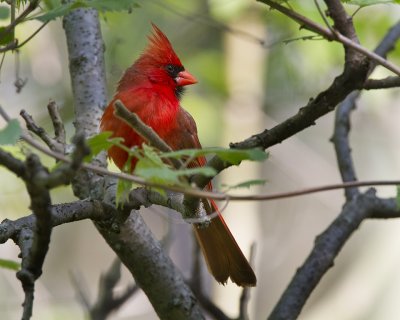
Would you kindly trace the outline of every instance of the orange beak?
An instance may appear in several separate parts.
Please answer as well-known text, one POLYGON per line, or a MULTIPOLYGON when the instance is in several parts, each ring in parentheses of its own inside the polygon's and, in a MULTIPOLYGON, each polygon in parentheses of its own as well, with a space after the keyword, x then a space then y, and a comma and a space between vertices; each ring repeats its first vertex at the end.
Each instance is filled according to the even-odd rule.
POLYGON ((178 86, 184 86, 193 84, 197 83, 197 81, 195 77, 188 72, 184 70, 184 71, 179 72, 175 80, 178 86))

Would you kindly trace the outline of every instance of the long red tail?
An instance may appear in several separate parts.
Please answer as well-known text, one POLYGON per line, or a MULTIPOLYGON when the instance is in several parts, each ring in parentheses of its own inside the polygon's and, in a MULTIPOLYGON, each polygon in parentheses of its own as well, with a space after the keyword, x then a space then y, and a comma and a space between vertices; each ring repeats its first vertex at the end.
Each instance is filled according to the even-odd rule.
POLYGON ((236 242, 228 227, 222 217, 215 202, 211 200, 210 203, 211 205, 208 211, 216 211, 219 215, 211 220, 209 225, 205 226, 198 225, 194 225, 194 231, 206 261, 209 270, 218 282, 225 284, 230 276, 232 281, 240 286, 255 286, 257 281, 256 277, 252 268, 236 242))

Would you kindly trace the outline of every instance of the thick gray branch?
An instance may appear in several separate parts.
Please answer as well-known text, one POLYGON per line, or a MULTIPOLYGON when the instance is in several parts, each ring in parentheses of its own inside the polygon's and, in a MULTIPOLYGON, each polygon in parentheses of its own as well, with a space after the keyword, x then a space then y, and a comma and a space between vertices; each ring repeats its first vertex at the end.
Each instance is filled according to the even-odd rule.
MULTIPOLYGON (((67 223, 88 219, 99 221, 111 219, 115 216, 116 212, 114 208, 98 201, 80 200, 71 203, 52 205, 51 208, 51 222, 53 227, 67 223)), ((13 239, 16 243, 21 236, 22 230, 33 230, 36 223, 36 216, 33 214, 14 220, 5 219, 0 224, 0 243, 4 243, 9 239, 13 239)))
POLYGON ((132 211, 130 217, 114 231, 108 227, 103 227, 99 226, 98 228, 108 243, 131 272, 140 288, 144 290, 158 315, 162 319, 203 319, 201 312, 195 297, 184 281, 181 274, 176 268, 170 259, 164 252, 163 248, 150 231, 140 215, 136 211, 132 211))
MULTIPOLYGON (((132 213, 129 218, 110 225, 96 224, 101 233, 112 249, 117 253, 121 260, 133 275, 137 283, 148 297, 159 317, 163 319, 203 319, 201 312, 193 294, 184 282, 180 273, 155 239, 146 225, 138 214, 132 213)), ((70 60, 70 70, 75 102, 76 120, 75 125, 78 131, 84 131, 87 136, 97 132, 97 128, 103 107, 106 105, 103 54, 103 44, 100 31, 97 12, 89 9, 80 9, 72 12, 64 18, 64 28, 66 33, 70 60)), ((99 185, 104 185, 101 178, 87 173, 74 183, 74 193, 81 198, 89 196, 99 199, 113 199, 113 194, 103 194, 104 189, 111 193, 113 189, 107 186, 100 190, 99 185)), ((105 165, 105 159, 101 159, 101 164, 105 165)))
MULTIPOLYGON (((83 133, 86 138, 98 133, 98 126, 102 112, 107 102, 105 79, 104 54, 104 46, 101 34, 97 11, 92 9, 77 9, 65 16, 63 20, 63 25, 66 35, 69 59, 69 65, 72 89, 74 97, 75 119, 75 128, 78 133, 83 133)), ((101 192, 99 188, 101 178, 88 171, 82 171, 77 176, 73 185, 74 194, 82 199, 91 196, 97 198, 101 192)), ((104 155, 94 159, 95 163, 101 166, 106 166, 106 160, 104 155)))

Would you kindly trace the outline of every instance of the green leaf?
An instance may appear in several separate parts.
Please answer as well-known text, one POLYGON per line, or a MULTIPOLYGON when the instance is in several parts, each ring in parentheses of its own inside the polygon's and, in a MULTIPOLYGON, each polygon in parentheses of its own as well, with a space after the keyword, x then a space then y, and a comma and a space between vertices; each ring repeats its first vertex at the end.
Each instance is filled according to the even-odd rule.
POLYGON ((59 0, 43 0, 44 3, 46 8, 50 10, 55 8, 61 5, 61 1, 59 0))
POLYGON ((61 17, 67 14, 74 9, 80 8, 86 6, 82 3, 77 1, 76 2, 68 3, 63 4, 52 9, 39 16, 34 16, 30 19, 36 19, 44 23, 55 19, 59 17, 61 17))
POLYGON ((157 166, 162 167, 166 166, 166 165, 162 160, 158 152, 152 147, 144 143, 142 144, 143 156, 153 163, 153 166, 157 166))
POLYGON ((21 268, 20 263, 16 262, 16 261, 5 259, 0 259, 0 267, 3 268, 12 270, 17 271, 21 268))
POLYGON ((10 32, 3 33, 6 28, 7 27, 0 27, 0 45, 6 45, 10 43, 14 40, 13 36, 13 32, 9 31, 10 32))
POLYGON ((246 181, 233 185, 228 185, 224 184, 223 186, 228 189, 226 191, 234 189, 243 188, 249 188, 253 186, 261 185, 265 185, 266 181, 267 180, 259 179, 253 179, 255 180, 250 180, 246 181))
POLYGON ((17 119, 13 119, 9 121, 7 125, 4 129, 0 130, 0 145, 15 145, 18 140, 21 134, 21 128, 19 123, 17 119))
POLYGON ((18 8, 19 10, 22 5, 26 5, 29 0, 16 0, 16 4, 17 10, 18 8))
POLYGON ((114 11, 123 11, 127 10, 129 11, 138 6, 135 0, 94 0, 90 1, 86 0, 77 0, 73 2, 61 4, 54 7, 57 3, 53 1, 46 1, 49 3, 48 7, 52 9, 48 11, 41 15, 32 17, 32 19, 36 19, 45 22, 55 19, 59 17, 64 16, 70 12, 75 9, 82 8, 92 8, 97 10, 102 13, 114 11))
POLYGON ((220 157, 223 160, 235 165, 238 165, 241 161, 246 160, 257 161, 261 161, 266 160, 268 156, 266 152, 260 149, 250 149, 246 150, 234 149, 225 149, 227 150, 223 150, 216 152, 216 155, 220 157))
POLYGON ((132 182, 121 179, 118 179, 117 185, 116 196, 116 203, 117 207, 121 207, 119 206, 128 200, 129 193, 132 188, 133 184, 132 182))
POLYGON ((10 14, 10 8, 6 6, 0 6, 0 20, 4 20, 9 18, 10 14))
POLYGON ((239 164, 242 160, 261 161, 266 160, 269 154, 260 149, 236 149, 214 148, 206 148, 202 149, 186 149, 162 154, 163 157, 172 158, 180 158, 184 157, 195 158, 212 154, 215 154, 223 160, 235 165, 239 164))
POLYGON ((349 4, 356 5, 362 7, 363 7, 380 4, 391 3, 395 3, 398 1, 392 0, 342 0, 342 2, 349 4))
POLYGON ((168 185, 177 184, 183 185, 183 183, 180 179, 181 177, 195 175, 199 174, 206 176, 213 176, 217 173, 213 168, 209 167, 204 167, 190 168, 179 170, 174 170, 166 166, 162 167, 154 167, 148 166, 144 160, 139 160, 136 166, 135 170, 135 174, 144 178, 149 181, 156 182, 168 185))
POLYGON ((91 150, 91 154, 86 157, 85 158, 85 162, 89 162, 97 155, 103 150, 107 150, 111 147, 115 145, 120 145, 123 140, 123 138, 118 137, 114 138, 111 138, 112 132, 106 131, 107 132, 102 132, 96 135, 91 137, 86 141, 88 145, 91 150))
POLYGON ((135 8, 139 7, 139 6, 136 2, 136 0, 119 0, 117 1, 113 0, 92 0, 94 1, 90 1, 86 2, 87 6, 91 7, 101 12, 122 11, 129 11, 135 8))
POLYGON ((400 209, 400 186, 399 184, 396 188, 397 193, 396 194, 396 205, 397 209, 400 209))
POLYGON ((135 167, 134 173, 139 176, 149 181, 166 184, 175 184, 179 182, 176 175, 173 170, 163 163, 159 163, 158 161, 154 162, 151 158, 140 158, 137 163, 135 167))

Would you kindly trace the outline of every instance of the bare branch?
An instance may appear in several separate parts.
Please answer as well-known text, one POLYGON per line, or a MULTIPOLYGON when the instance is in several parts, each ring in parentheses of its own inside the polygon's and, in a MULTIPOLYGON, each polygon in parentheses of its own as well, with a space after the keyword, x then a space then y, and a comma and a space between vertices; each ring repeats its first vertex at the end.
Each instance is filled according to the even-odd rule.
POLYGON ((65 127, 59 112, 59 108, 56 102, 52 100, 49 101, 47 108, 48 108, 48 112, 52 121, 53 126, 55 135, 55 139, 61 147, 63 145, 63 149, 56 150, 61 153, 65 153, 66 140, 66 136, 65 127))
MULTIPOLYGON (((98 126, 102 112, 107 103, 105 75, 104 54, 104 45, 98 18, 98 13, 95 9, 81 8, 72 11, 63 17, 63 27, 65 31, 68 51, 69 67, 74 103, 75 118, 74 123, 76 129, 76 133, 83 133, 86 138, 95 135, 98 131, 98 126)), ((102 177, 86 170, 81 170, 74 180, 72 185, 74 194, 81 199, 88 197, 98 198, 102 191, 97 188, 101 183, 102 177)), ((92 162, 104 167, 107 165, 105 154, 103 153, 96 157, 92 162)), ((65 0, 65 3, 72 2, 71 0, 65 0)))
POLYGON ((334 260, 343 246, 364 219, 377 216, 384 216, 388 213, 393 212, 393 208, 394 202, 389 200, 382 200, 377 198, 373 189, 371 189, 365 193, 355 196, 345 204, 341 213, 323 233, 316 238, 314 247, 306 260, 297 271, 290 283, 269 317, 268 320, 277 320, 296 319, 300 313, 309 296, 319 282, 323 275, 333 266, 334 260))
POLYGON ((29 130, 34 133, 42 140, 43 140, 50 149, 54 151, 59 151, 59 148, 55 146, 57 145, 56 141, 52 138, 50 136, 44 129, 36 124, 33 119, 31 115, 26 112, 25 110, 21 110, 20 114, 21 116, 25 121, 28 130, 29 130))
POLYGON ((127 288, 122 296, 116 297, 113 292, 116 286, 120 279, 121 263, 120 259, 116 258, 110 267, 104 275, 102 275, 100 279, 98 297, 96 302, 93 306, 90 311, 90 318, 93 320, 105 320, 111 313, 116 311, 126 300, 140 289, 136 286, 131 286, 127 288))
MULTIPOLYGON (((238 318, 242 320, 247 320, 249 319, 248 310, 248 305, 250 297, 250 292, 251 288, 249 287, 243 287, 241 296, 240 297, 239 312, 239 316, 238 318)), ((255 253, 256 244, 254 243, 253 243, 250 248, 249 261, 251 265, 254 265, 255 253)))
POLYGON ((389 77, 382 79, 368 79, 365 83, 363 89, 367 90, 380 89, 396 88, 400 87, 400 77, 396 76, 389 76, 389 77))
POLYGON ((197 299, 198 299, 203 309, 208 313, 213 316, 214 319, 221 320, 231 320, 218 306, 213 303, 213 301, 206 296, 203 291, 201 266, 202 262, 200 247, 197 241, 193 241, 193 250, 192 269, 190 279, 188 282, 197 299))
MULTIPOLYGON (((392 217, 400 212, 393 199, 380 199, 375 195, 375 190, 371 189, 362 194, 355 188, 346 189, 346 202, 341 213, 327 229, 316 239, 314 247, 305 262, 298 270, 268 319, 293 319, 297 318, 309 296, 327 270, 333 266, 333 261, 350 236, 359 226, 365 218, 379 218, 392 217)), ((350 114, 359 95, 359 91, 353 91, 344 101, 337 110, 335 121, 335 132, 333 138, 340 170, 343 181, 355 181, 356 177, 348 138, 350 127, 350 114)), ((390 41, 396 41, 400 34, 400 30, 396 30, 398 25, 390 30, 376 50, 380 54, 384 55, 392 48, 390 41)), ((335 23, 344 23, 343 19, 349 23, 345 13, 338 11, 335 6, 341 6, 340 1, 326 1, 332 6, 331 10, 336 10, 335 23)), ((352 26, 341 26, 349 29, 342 32, 352 32, 352 26)), ((372 72, 375 65, 371 65, 368 75, 372 72)))
MULTIPOLYGON (((97 221, 110 220, 115 216, 116 210, 111 206, 95 200, 81 200, 70 203, 53 205, 51 207, 51 219, 52 227, 54 227, 67 223, 88 219, 97 221)), ((0 243, 5 243, 8 239, 12 239, 17 242, 21 232, 23 230, 33 229, 36 222, 36 217, 32 213, 31 215, 23 217, 13 221, 8 219, 3 220, 0 224, 0 243)))
POLYGON ((20 114, 25 121, 28 129, 35 134, 53 151, 63 154, 65 153, 66 141, 66 137, 64 125, 60 116, 57 104, 53 101, 50 101, 48 105, 48 111, 53 124, 54 129, 55 133, 55 137, 53 138, 41 127, 36 124, 31 115, 26 112, 25 110, 21 110, 20 114))
MULTIPOLYGON (((357 180, 353 161, 351 155, 351 150, 348 137, 350 129, 350 112, 355 109, 355 102, 359 95, 359 91, 354 91, 340 104, 335 113, 335 123, 333 136, 331 140, 334 144, 338 163, 338 167, 344 182, 355 181, 357 180)), ((349 200, 359 194, 358 189, 354 188, 346 188, 345 191, 346 199, 349 200)))
POLYGON ((130 216, 122 224, 118 225, 118 232, 113 232, 109 225, 105 227, 97 226, 107 242, 116 253, 135 278, 136 282, 145 293, 149 299, 160 318, 171 319, 202 319, 204 318, 193 294, 185 283, 180 272, 176 268, 168 256, 166 256, 160 243, 156 240, 151 232, 148 228, 138 212, 132 211, 130 216))
MULTIPOLYGON (((22 257, 21 270, 17 272, 17 278, 21 281, 23 289, 25 293, 25 300, 23 306, 23 319, 31 319, 33 303, 34 283, 41 275, 43 263, 49 247, 51 233, 52 229, 51 214, 51 203, 50 194, 44 182, 48 174, 47 170, 42 166, 37 156, 33 155, 27 157, 26 166, 26 174, 25 181, 28 192, 31 199, 31 206, 36 218, 36 223, 32 231, 30 230, 31 240, 25 250, 21 248, 22 257)), ((26 239, 20 243, 20 245, 27 244, 26 239)))
POLYGON ((77 296, 78 300, 87 312, 89 312, 91 307, 90 304, 89 294, 87 290, 86 284, 82 276, 79 272, 70 272, 70 278, 73 286, 74 286, 77 296))
MULTIPOLYGON (((347 56, 349 60, 360 59, 356 56, 355 51, 360 53, 366 57, 379 64, 391 71, 400 76, 400 68, 373 52, 358 44, 358 42, 352 39, 356 39, 356 34, 350 31, 349 22, 352 26, 351 20, 347 21, 343 27, 342 22, 344 19, 343 12, 335 13, 333 17, 335 21, 335 28, 339 28, 346 33, 344 34, 337 32, 333 32, 327 28, 325 28, 305 17, 287 8, 272 0, 257 0, 260 2, 264 3, 286 15, 293 20, 300 24, 304 28, 317 33, 330 41, 337 41, 343 44, 346 52, 350 52, 347 56), (352 49, 350 51, 346 48, 352 49)), ((328 7, 336 8, 338 1, 327 1, 328 7)))
POLYGON ((25 170, 25 166, 23 162, 18 159, 14 158, 13 155, 6 151, 0 148, 0 165, 2 165, 15 174, 19 177, 25 178, 25 174, 26 174, 25 170))

